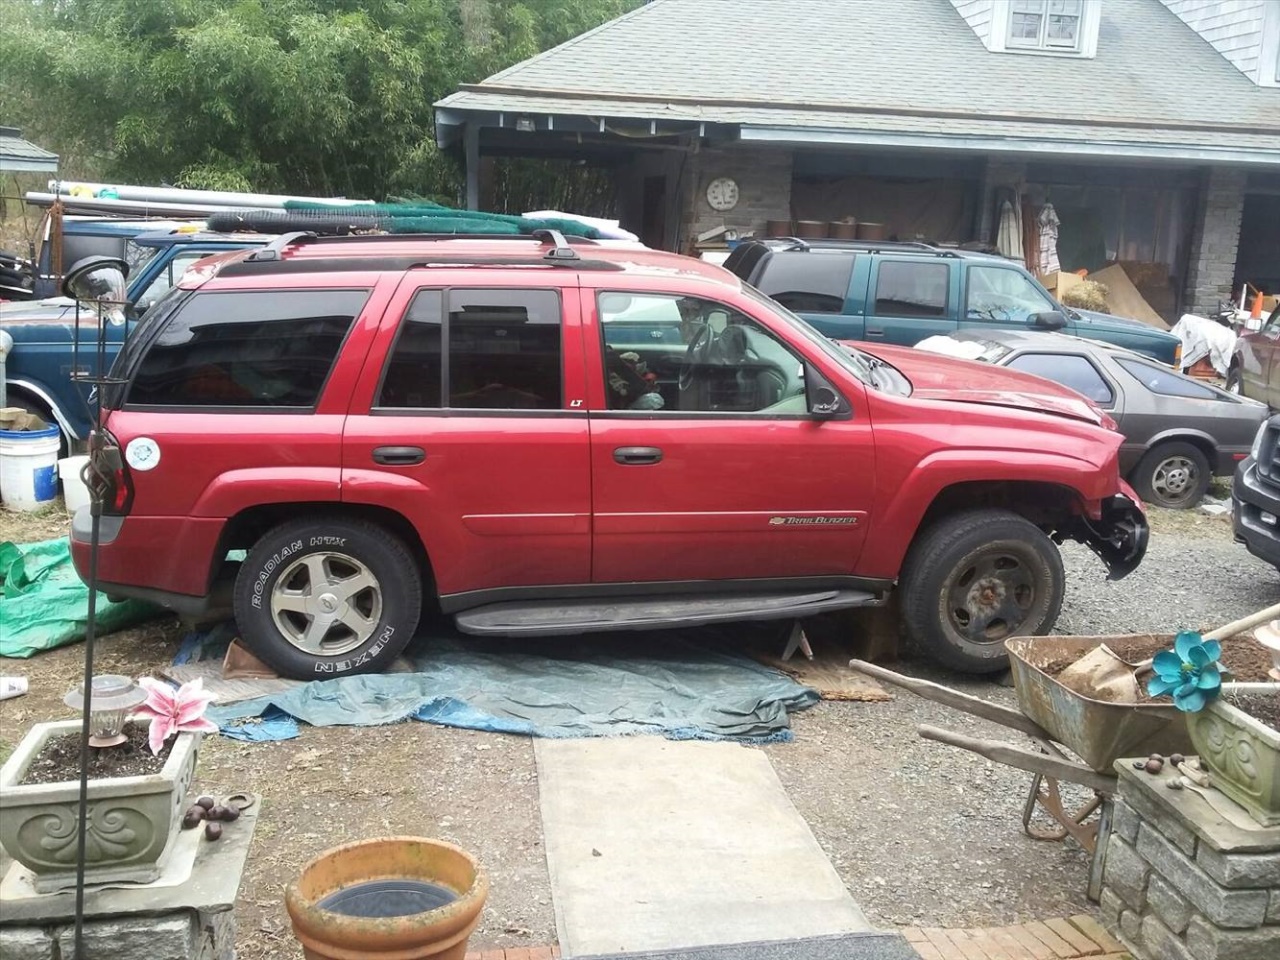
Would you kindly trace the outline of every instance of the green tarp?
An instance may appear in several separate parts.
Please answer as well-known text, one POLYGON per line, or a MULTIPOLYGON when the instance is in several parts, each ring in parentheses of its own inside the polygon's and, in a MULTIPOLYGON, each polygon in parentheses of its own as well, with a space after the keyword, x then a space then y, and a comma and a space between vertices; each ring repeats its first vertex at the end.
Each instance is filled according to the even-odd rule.
MULTIPOLYGON (((75 571, 66 537, 32 544, 0 543, 0 657, 25 658, 84 638, 88 609, 88 588, 75 571)), ((134 600, 112 603, 99 593, 97 599, 97 635, 103 635, 155 617, 164 611, 153 605, 134 600)))
POLYGON ((315 201, 285 201, 285 210, 342 216, 376 218, 381 228, 392 234, 405 233, 478 234, 506 235, 527 234, 537 229, 555 229, 566 235, 598 239, 599 230, 577 221, 557 218, 533 219, 512 215, 454 209, 427 201, 418 200, 400 203, 347 205, 335 206, 315 201))

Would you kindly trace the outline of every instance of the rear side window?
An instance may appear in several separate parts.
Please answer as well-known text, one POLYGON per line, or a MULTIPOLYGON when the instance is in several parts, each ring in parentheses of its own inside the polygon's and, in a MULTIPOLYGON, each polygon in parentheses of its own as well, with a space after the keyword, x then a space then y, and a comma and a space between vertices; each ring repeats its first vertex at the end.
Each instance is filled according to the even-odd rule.
POLYGON ((1200 399, 1215 400, 1221 399, 1215 392, 1191 379, 1144 362, 1128 358, 1117 357, 1116 362, 1152 392, 1160 395, 1200 399))
POLYGON ((1114 398, 1111 388, 1091 362, 1085 356, 1057 354, 1027 354, 1016 357, 1008 364, 1009 368, 1048 379, 1071 389, 1102 406, 1110 405, 1114 398))
POLYGON ((855 258, 850 254, 808 252, 782 253, 774 254, 768 262, 758 286, 761 291, 785 307, 797 313, 839 313, 843 312, 855 258))
POLYGON ((289 290, 264 292, 210 292, 191 295, 152 341, 135 374, 126 402, 132 405, 200 407, 313 408, 347 334, 368 297, 369 290, 289 290))
POLYGON ((377 404, 381 408, 416 409, 559 409, 562 405, 561 309, 558 295, 553 290, 493 290, 454 289, 419 291, 406 313, 384 377, 377 404))
POLYGON ((882 261, 878 268, 874 302, 874 316, 888 316, 934 318, 947 316, 947 293, 950 269, 947 263, 923 262, 882 261))

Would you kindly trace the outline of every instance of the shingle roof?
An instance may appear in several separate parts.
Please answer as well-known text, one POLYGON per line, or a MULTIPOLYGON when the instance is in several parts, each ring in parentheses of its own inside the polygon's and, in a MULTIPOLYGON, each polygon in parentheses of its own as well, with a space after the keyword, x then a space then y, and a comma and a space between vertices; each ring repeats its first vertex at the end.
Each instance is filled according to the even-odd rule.
POLYGON ((0 173, 13 172, 57 172, 58 156, 21 138, 18 128, 0 126, 0 173))
POLYGON ((1140 149, 1147 144, 1271 151, 1280 164, 1280 88, 1258 88, 1157 0, 1104 0, 1096 58, 990 52, 946 0, 655 0, 635 11, 444 99, 440 108, 692 120, 749 126, 985 138, 1026 137, 1066 142, 1105 141, 1140 149))

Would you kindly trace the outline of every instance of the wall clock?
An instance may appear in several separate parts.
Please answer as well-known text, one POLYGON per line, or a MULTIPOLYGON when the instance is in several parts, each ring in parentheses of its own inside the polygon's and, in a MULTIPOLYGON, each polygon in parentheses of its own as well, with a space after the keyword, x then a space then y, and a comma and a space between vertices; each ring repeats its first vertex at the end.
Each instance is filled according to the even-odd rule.
POLYGON ((739 189, 737 184, 732 178, 722 177, 713 180, 708 186, 706 192, 706 200, 713 210, 724 212, 732 209, 737 205, 739 198, 739 189))

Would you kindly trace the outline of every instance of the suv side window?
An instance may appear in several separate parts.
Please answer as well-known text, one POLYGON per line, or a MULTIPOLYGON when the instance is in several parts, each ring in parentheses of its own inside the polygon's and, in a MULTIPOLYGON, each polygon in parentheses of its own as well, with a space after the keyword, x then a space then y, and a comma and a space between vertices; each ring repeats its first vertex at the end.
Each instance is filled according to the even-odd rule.
POLYGON ((598 301, 608 403, 611 410, 667 411, 675 414, 690 412, 764 412, 780 414, 805 414, 804 363, 768 330, 736 309, 713 300, 673 295, 601 292, 598 301), (678 344, 636 348, 632 326, 644 329, 678 329, 682 338, 678 344), (678 371, 678 380, 662 382, 658 376, 669 367, 678 371))
POLYGON ((759 290, 795 313, 843 313, 854 264, 854 257, 851 253, 797 252, 777 252, 767 263, 759 284, 759 290))
POLYGON ((551 290, 474 289, 432 290, 420 290, 406 312, 384 376, 376 406, 380 408, 419 409, 560 409, 562 405, 561 308, 558 295, 551 290))
POLYGON ((882 317, 909 317, 942 318, 947 316, 947 297, 950 266, 946 263, 884 260, 879 265, 874 296, 874 315, 882 317))
POLYGON ((1016 357, 1007 364, 1009 368, 1042 377, 1072 389, 1101 406, 1110 406, 1114 399, 1112 389, 1090 361, 1082 355, 1053 354, 1026 354, 1016 357))
POLYGON ((966 316, 970 319, 1025 323, 1034 314, 1059 309, 1030 279, 1018 270, 1010 268, 970 265, 967 274, 967 303, 966 316))
POLYGON ((313 408, 350 328, 369 297, 369 290, 325 290, 280 290, 265 292, 199 291, 185 301, 151 343, 138 366, 126 398, 128 405, 195 407, 313 408))

